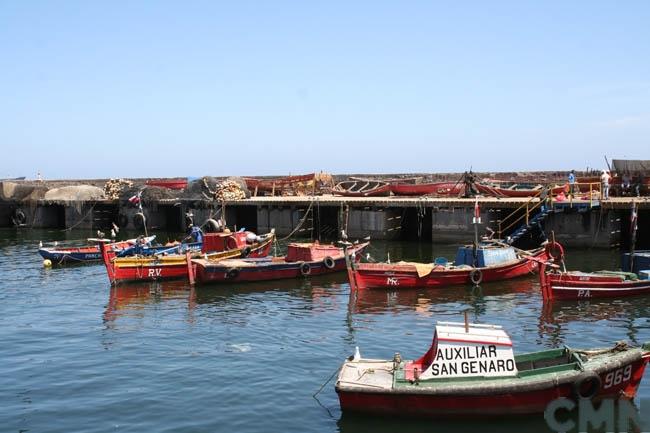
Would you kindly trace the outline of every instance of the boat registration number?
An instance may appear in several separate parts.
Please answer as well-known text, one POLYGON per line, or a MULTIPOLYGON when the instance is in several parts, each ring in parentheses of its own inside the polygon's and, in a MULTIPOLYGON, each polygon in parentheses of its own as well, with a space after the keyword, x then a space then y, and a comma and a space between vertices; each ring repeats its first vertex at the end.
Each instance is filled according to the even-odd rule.
POLYGON ((631 379, 632 369, 632 365, 629 365, 624 368, 621 368, 611 372, 606 375, 604 384, 602 388, 607 389, 613 386, 616 386, 631 379))
POLYGON ((591 297, 590 290, 578 290, 578 298, 589 298, 591 297))
POLYGON ((387 277, 387 279, 386 284, 389 286, 399 286, 399 279, 395 277, 387 277))

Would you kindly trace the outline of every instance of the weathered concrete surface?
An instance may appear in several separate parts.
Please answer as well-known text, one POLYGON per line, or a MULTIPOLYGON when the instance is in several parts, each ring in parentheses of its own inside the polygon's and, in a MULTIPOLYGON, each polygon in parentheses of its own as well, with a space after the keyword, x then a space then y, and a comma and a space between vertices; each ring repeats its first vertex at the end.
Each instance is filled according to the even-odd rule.
MULTIPOLYGON (((230 227, 245 227, 264 234, 274 228, 279 237, 294 232, 311 204, 314 213, 307 218, 297 235, 335 237, 345 225, 350 238, 370 237, 374 239, 412 239, 416 236, 436 242, 465 242, 473 238, 474 229, 472 222, 475 199, 389 197, 371 198, 351 198, 331 196, 314 197, 261 197, 226 203, 225 210, 227 222, 230 227), (428 231, 424 237, 414 234, 418 224, 425 220, 428 231), (426 219, 414 218, 422 209, 426 219)), ((80 202, 42 200, 26 202, 0 200, 0 226, 13 227, 12 218, 18 210, 26 215, 26 227, 43 228, 69 228, 110 230, 111 221, 129 230, 139 230, 137 218, 138 209, 129 203, 109 200, 80 202)), ((621 234, 620 221, 629 219, 631 205, 634 200, 641 210, 639 225, 647 224, 650 201, 646 199, 617 198, 602 203, 601 208, 585 209, 583 213, 575 209, 550 215, 543 224, 547 233, 554 230, 556 238, 570 246, 605 247, 624 243, 629 231, 621 234)), ((220 217, 221 205, 213 202, 190 200, 169 199, 146 203, 144 210, 148 228, 175 231, 186 230, 185 212, 190 209, 194 215, 194 223, 200 225, 208 219, 220 217)), ((483 234, 487 226, 496 231, 498 221, 526 203, 528 199, 500 199, 485 197, 479 199, 482 221, 479 232, 483 234)))
POLYGON ((363 238, 369 235, 371 239, 384 239, 388 240, 395 239, 399 239, 401 234, 401 227, 402 211, 398 208, 372 208, 364 209, 350 208, 348 222, 347 233, 350 238, 363 238))
MULTIPOLYGON (((474 215, 473 208, 469 209, 464 207, 446 207, 434 209, 432 215, 432 242, 437 243, 466 242, 474 238, 474 229, 473 219, 474 215)), ((480 212, 482 222, 478 225, 479 235, 483 235, 486 231, 486 227, 492 227, 494 223, 490 219, 493 213, 483 207, 480 212)))
POLYGON ((568 209, 563 212, 550 214, 544 223, 544 227, 547 234, 554 233, 555 239, 567 247, 584 247, 607 248, 616 245, 620 242, 620 226, 617 222, 621 218, 621 214, 613 210, 603 209, 597 209, 590 212, 580 212, 568 209))

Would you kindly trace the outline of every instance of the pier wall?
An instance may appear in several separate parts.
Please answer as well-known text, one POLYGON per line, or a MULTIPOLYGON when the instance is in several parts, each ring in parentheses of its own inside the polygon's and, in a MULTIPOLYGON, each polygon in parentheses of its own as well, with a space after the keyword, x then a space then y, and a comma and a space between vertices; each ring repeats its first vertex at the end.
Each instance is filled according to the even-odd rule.
MULTIPOLYGON (((225 207, 225 218, 229 227, 265 233, 274 228, 279 238, 293 233, 295 237, 335 239, 344 228, 350 238, 365 238, 391 240, 404 239, 438 243, 464 243, 474 239, 473 217, 475 200, 471 199, 353 199, 329 196, 312 199, 308 197, 261 197, 229 203, 225 207)), ((110 201, 53 203, 42 200, 28 204, 0 200, 0 226, 13 227, 13 219, 18 211, 25 215, 24 228, 77 229, 109 232, 113 222, 125 230, 142 231, 142 221, 138 208, 126 202, 110 201)), ((630 204, 617 199, 600 207, 555 209, 541 224, 546 234, 554 233, 556 239, 569 247, 593 247, 598 248, 623 247, 629 244, 629 232, 630 204)), ((191 211, 195 224, 201 225, 209 218, 219 219, 224 208, 213 203, 177 200, 161 200, 154 203, 145 203, 144 213, 148 230, 186 231, 185 213, 191 211)), ((482 198, 480 206, 481 223, 478 234, 483 235, 489 227, 498 234, 499 222, 526 201, 482 198)), ((639 246, 649 247, 643 243, 650 242, 647 226, 650 219, 650 202, 641 201, 639 216, 639 246)), ((514 227, 501 234, 504 238, 513 231, 514 227)), ((534 236, 534 229, 531 229, 530 241, 534 236)))

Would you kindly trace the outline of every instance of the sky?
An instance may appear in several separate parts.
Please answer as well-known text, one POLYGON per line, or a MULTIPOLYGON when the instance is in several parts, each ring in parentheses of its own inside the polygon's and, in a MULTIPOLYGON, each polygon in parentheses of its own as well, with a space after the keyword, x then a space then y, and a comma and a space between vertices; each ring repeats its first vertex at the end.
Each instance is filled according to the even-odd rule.
POLYGON ((650 1, 407 1, 230 1, 0 1, 0 177, 80 178, 254 175, 282 175, 324 171, 332 173, 378 173, 553 170, 604 168, 605 158, 650 159, 650 1))

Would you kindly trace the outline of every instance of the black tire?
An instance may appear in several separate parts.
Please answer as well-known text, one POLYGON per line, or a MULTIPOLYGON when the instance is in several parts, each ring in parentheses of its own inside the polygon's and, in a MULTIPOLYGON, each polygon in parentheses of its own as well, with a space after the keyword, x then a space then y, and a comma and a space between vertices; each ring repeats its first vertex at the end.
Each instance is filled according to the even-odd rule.
POLYGON ((220 228, 218 222, 211 218, 207 220, 206 220, 203 226, 206 233, 211 233, 218 232, 220 228))
POLYGON ((124 214, 119 214, 117 223, 119 228, 126 228, 128 224, 128 216, 124 214))
POLYGON ((14 213, 14 223, 17 225, 22 225, 26 223, 27 219, 25 213, 20 209, 16 209, 14 213))
POLYGON ((573 394, 576 399, 590 399, 597 395, 601 388, 602 382, 599 376, 596 373, 590 372, 579 377, 573 385, 573 394))
POLYGON ((483 278, 481 269, 475 268, 470 273, 470 280, 474 285, 478 285, 482 282, 483 278))
POLYGON ((301 274, 304 276, 307 276, 311 274, 311 266, 308 264, 310 263, 302 263, 300 267, 301 274))
POLYGON ((241 253, 241 256, 245 258, 249 256, 251 252, 251 248, 250 246, 246 246, 245 249, 244 247, 241 253))
POLYGON ((145 227, 145 217, 143 213, 139 212, 133 216, 133 226, 138 230, 143 230, 145 227))
POLYGON ((326 268, 331 270, 332 268, 333 270, 336 265, 336 264, 333 258, 329 256, 327 256, 323 259, 323 263, 326 268))
POLYGON ((240 272, 238 268, 231 268, 227 270, 226 274, 226 278, 229 279, 234 279, 238 277, 240 272))

